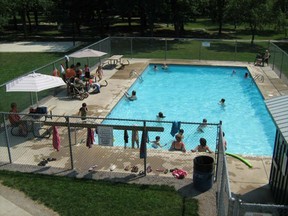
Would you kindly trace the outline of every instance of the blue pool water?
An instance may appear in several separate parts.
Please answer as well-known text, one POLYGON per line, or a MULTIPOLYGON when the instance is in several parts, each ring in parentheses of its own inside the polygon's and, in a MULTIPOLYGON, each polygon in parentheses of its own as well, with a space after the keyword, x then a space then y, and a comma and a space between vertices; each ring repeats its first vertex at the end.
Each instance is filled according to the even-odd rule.
MULTIPOLYGON (((222 127, 228 144, 228 148, 227 152, 247 155, 262 156, 272 156, 275 133, 275 126, 267 110, 261 94, 251 78, 245 79, 244 74, 248 72, 246 68, 242 68, 202 66, 192 66, 170 65, 168 71, 163 71, 160 66, 158 71, 153 71, 153 65, 151 65, 142 73, 143 82, 136 81, 129 91, 136 90, 138 99, 132 102, 127 100, 123 97, 112 111, 108 117, 113 118, 138 119, 155 120, 156 116, 159 111, 163 112, 166 117, 164 121, 202 122, 203 117, 207 119, 209 123, 218 123, 220 120, 224 123, 222 127), (225 98, 225 102, 226 106, 222 107, 218 103, 221 98, 225 98), (236 74, 232 76, 232 69, 236 69, 236 74)), ((210 147, 215 150, 215 137, 209 138, 209 130, 217 130, 211 126, 206 128, 204 133, 192 133, 189 128, 185 129, 185 137, 184 142, 188 150, 194 148, 198 143, 199 137, 205 137, 210 147)), ((161 143, 170 142, 171 138, 161 137, 161 143)), ((123 140, 123 133, 121 138, 114 138, 123 140)), ((153 133, 150 139, 155 137, 153 133)))

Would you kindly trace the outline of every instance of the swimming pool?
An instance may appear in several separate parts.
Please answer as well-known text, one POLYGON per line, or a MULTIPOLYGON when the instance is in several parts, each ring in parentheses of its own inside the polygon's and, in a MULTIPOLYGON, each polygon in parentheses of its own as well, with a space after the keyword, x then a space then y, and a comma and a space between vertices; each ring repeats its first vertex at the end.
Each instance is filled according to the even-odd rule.
MULTIPOLYGON (((169 69, 165 71, 158 65, 158 71, 153 71, 153 65, 149 65, 142 75, 143 82, 137 81, 129 90, 130 94, 132 90, 136 90, 138 99, 132 102, 122 98, 109 115, 108 118, 142 119, 151 120, 155 120, 155 116, 161 111, 166 116, 165 121, 201 122, 204 117, 211 123, 219 123, 220 119, 223 123, 222 126, 228 145, 228 152, 246 155, 262 156, 271 156, 273 151, 274 140, 276 128, 265 106, 262 96, 257 87, 251 78, 244 79, 244 74, 249 71, 245 68, 235 67, 193 66, 173 65, 169 65, 169 69), (225 98, 225 107, 218 104, 220 98, 225 98), (232 75, 234 69, 236 73, 232 75)), ((185 136, 184 142, 188 151, 198 144, 199 137, 205 137, 205 133, 196 133, 192 134, 188 132, 185 136)), ((207 142, 211 148, 215 150, 215 142, 212 138, 207 142)), ((209 127, 204 130, 215 130, 209 127)))

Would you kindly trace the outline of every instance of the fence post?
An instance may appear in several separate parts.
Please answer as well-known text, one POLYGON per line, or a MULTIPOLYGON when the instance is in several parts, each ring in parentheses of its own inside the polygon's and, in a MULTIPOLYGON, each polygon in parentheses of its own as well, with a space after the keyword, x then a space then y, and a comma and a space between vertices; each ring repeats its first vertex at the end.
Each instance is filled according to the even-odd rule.
POLYGON ((111 46, 112 41, 111 43, 112 39, 109 35, 109 56, 111 56, 111 49, 112 51, 111 46))
POLYGON ((130 46, 131 58, 133 58, 133 39, 131 36, 130 41, 130 46))
POLYGON ((237 51, 237 40, 235 40, 235 48, 234 57, 234 61, 236 61, 237 51))
POLYGON ((12 159, 10 149, 10 145, 8 133, 8 129, 6 124, 5 115, 6 114, 1 114, 3 115, 3 119, 5 131, 5 135, 7 146, 9 161, 11 163, 12 163, 12 159))
POLYGON ((201 53, 202 45, 201 47, 202 42, 200 40, 199 47, 200 45, 199 52, 199 62, 201 59, 201 53))
POLYGON ((167 38, 165 38, 165 62, 167 58, 167 38))
MULTIPOLYGON (((142 139, 141 142, 145 142, 145 148, 144 152, 145 150, 144 165, 144 172, 146 177, 147 173, 147 145, 146 147, 147 143, 148 136, 147 135, 146 140, 143 141, 142 139)), ((142 133, 144 133, 148 135, 148 133, 146 133, 146 121, 143 122, 144 129, 142 133)), ((144 137, 146 136, 141 136, 144 137)))
POLYGON ((71 169, 74 169, 73 158, 72 146, 71 135, 70 119, 69 117, 66 117, 66 120, 68 124, 68 133, 69 147, 70 151, 71 165, 71 169))
POLYGON ((273 43, 274 50, 273 59, 273 65, 272 69, 274 70, 275 62, 276 53, 277 51, 275 49, 276 48, 274 44, 273 43))
POLYGON ((281 78, 283 65, 283 60, 284 52, 282 50, 281 54, 282 53, 281 61, 280 72, 280 80, 281 78))

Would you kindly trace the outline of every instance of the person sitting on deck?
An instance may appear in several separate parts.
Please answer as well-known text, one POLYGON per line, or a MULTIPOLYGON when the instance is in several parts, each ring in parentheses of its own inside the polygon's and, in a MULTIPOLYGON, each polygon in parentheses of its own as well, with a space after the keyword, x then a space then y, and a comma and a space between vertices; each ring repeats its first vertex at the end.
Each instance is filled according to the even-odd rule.
POLYGON ((268 50, 266 50, 265 53, 261 54, 260 53, 258 54, 257 55, 255 59, 254 64, 256 66, 261 66, 263 67, 266 62, 268 66, 269 57, 270 58, 271 56, 268 50))
POLYGON ((108 86, 108 82, 105 80, 104 79, 105 84, 101 84, 98 82, 91 83, 90 86, 93 90, 88 93, 92 94, 95 94, 100 93, 100 89, 103 87, 104 87, 108 86))
POLYGON ((11 108, 10 113, 8 117, 9 121, 13 127, 18 127, 18 125, 20 129, 20 133, 24 135, 26 135, 28 133, 27 126, 22 122, 21 121, 21 117, 16 113, 18 113, 17 108, 17 104, 13 102, 12 104, 11 102, 11 108))
POLYGON ((205 138, 200 138, 200 145, 199 145, 194 149, 190 150, 193 152, 198 152, 196 151, 201 152, 206 152, 213 153, 213 151, 207 146, 207 142, 205 138))
POLYGON ((179 151, 186 152, 185 144, 182 141, 182 135, 178 134, 175 137, 176 140, 172 142, 171 146, 169 150, 170 151, 179 151))

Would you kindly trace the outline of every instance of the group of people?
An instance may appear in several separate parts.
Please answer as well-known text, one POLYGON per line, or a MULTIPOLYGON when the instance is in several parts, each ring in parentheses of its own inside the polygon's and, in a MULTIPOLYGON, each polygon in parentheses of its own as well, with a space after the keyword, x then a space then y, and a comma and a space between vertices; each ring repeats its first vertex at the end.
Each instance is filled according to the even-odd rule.
MULTIPOLYGON (((65 62, 66 70, 63 64, 60 64, 60 73, 56 67, 52 72, 53 77, 54 76, 58 76, 58 77, 62 76, 62 79, 67 83, 72 83, 77 84, 78 87, 84 87, 87 92, 91 87, 96 90, 91 93, 97 92, 96 93, 100 92, 100 88, 104 86, 107 86, 107 82, 105 80, 106 84, 102 86, 98 83, 103 79, 103 69, 101 65, 98 66, 96 70, 95 76, 91 75, 91 72, 88 64, 85 64, 83 69, 81 69, 81 63, 77 61, 76 65, 72 64, 69 67, 69 57, 65 55, 65 62)), ((70 93, 69 88, 67 88, 68 94, 70 93)))
MULTIPOLYGON (((162 67, 161 65, 162 70, 168 70, 168 65, 165 63, 163 63, 162 67)), ((156 65, 154 65, 153 68, 154 71, 158 71, 158 66, 156 65)))
MULTIPOLYGON (((184 135, 184 130, 182 129, 180 129, 178 133, 175 135, 175 139, 171 144, 169 151, 177 151, 186 152, 186 148, 184 142, 183 143, 184 135)), ((213 153, 213 152, 209 147, 205 138, 200 138, 199 143, 195 148, 190 151, 193 152, 204 152, 213 153)), ((161 145, 160 142, 160 136, 156 136, 154 141, 151 141, 152 147, 155 148, 161 148, 167 145, 161 145)))
POLYGON ((270 59, 271 55, 269 52, 269 50, 266 50, 265 53, 261 53, 257 54, 256 59, 255 57, 254 65, 257 66, 262 66, 262 68, 265 64, 265 62, 268 66, 269 57, 270 59))

